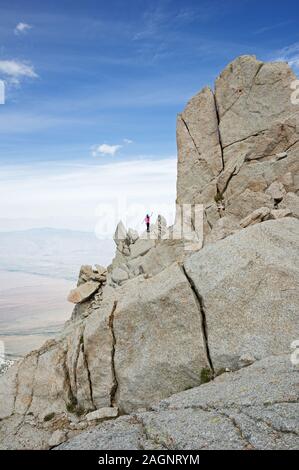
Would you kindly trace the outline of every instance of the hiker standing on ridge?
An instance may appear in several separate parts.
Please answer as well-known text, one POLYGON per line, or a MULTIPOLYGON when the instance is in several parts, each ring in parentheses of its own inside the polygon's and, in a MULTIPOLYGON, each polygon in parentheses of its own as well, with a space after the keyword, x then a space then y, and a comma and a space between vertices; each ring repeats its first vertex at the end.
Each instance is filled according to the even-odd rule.
POLYGON ((146 224, 147 228, 147 232, 150 232, 150 217, 152 217, 148 214, 147 214, 144 220, 144 221, 146 224))

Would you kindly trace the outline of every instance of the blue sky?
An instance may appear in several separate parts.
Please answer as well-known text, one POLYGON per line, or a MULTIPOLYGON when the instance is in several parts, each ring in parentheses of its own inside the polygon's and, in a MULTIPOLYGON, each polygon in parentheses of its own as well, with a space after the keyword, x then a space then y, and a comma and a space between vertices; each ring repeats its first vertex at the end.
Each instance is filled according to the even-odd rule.
MULTIPOLYGON (((46 168, 55 168, 58 176, 72 165, 114 165, 122 172, 124 161, 157 161, 175 159, 176 152, 175 133, 176 114, 181 111, 189 98, 207 84, 213 85, 214 80, 226 64, 241 54, 255 54, 261 60, 288 59, 295 69, 299 70, 298 2, 289 0, 283 2, 264 0, 211 0, 207 1, 193 0, 53 0, 49 1, 31 0, 0 0, 0 78, 6 81, 6 104, 0 106, 0 163, 5 167, 0 177, 7 178, 7 166, 10 173, 28 178, 40 168, 40 178, 45 178, 46 168)), ((171 171, 170 189, 169 194, 173 197, 175 172, 171 171)), ((16 181, 11 175, 11 186, 16 181)), ((22 198, 22 194, 17 194, 16 199, 22 198)))

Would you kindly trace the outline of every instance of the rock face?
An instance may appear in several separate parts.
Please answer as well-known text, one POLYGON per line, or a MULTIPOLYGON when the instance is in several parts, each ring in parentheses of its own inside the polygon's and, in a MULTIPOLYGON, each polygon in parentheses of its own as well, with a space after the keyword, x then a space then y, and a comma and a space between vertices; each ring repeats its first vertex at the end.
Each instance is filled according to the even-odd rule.
POLYGON ((218 126, 217 110, 215 104, 215 98, 211 89, 205 88, 190 101, 182 114, 178 116, 177 125, 177 143, 179 159, 178 164, 177 198, 180 204, 185 204, 196 203, 201 191, 212 181, 219 175, 222 169, 222 157, 218 126))
POLYGON ((202 318, 196 299, 184 274, 178 265, 174 264, 149 280, 137 280, 127 284, 119 296, 119 300, 114 315, 114 333, 116 338, 114 364, 117 379, 118 387, 115 399, 122 412, 129 412, 141 407, 148 406, 162 396, 168 396, 176 391, 195 386, 201 383, 202 370, 210 369, 206 351, 205 339, 202 329, 202 318))
POLYGON ((82 449, 111 450, 117 449, 124 450, 151 449, 172 450, 231 449, 239 450, 260 449, 297 449, 299 444, 299 425, 296 415, 298 408, 298 381, 295 369, 290 362, 289 356, 270 357, 237 372, 223 374, 212 382, 175 395, 155 406, 153 411, 138 413, 105 423, 88 432, 83 433, 56 448, 60 450, 82 449))
POLYGON ((247 55, 231 63, 217 80, 215 94, 207 87, 192 99, 178 120, 178 216, 175 225, 169 228, 161 215, 151 227, 151 232, 140 235, 120 222, 115 233, 116 255, 109 267, 82 265, 77 286, 68 298, 76 304, 72 315, 60 335, 12 366, 0 379, 0 448, 47 449, 67 440, 75 439, 60 448, 132 449, 271 448, 295 448, 298 444, 298 430, 294 418, 298 412, 298 394, 295 390, 296 374, 288 356, 291 343, 298 339, 299 324, 298 267, 299 222, 298 171, 299 137, 294 119, 298 119, 298 110, 290 101, 290 84, 294 77, 287 64, 264 64, 247 55), (204 206, 204 247, 195 223, 201 202, 204 206), (189 224, 193 228, 181 239, 180 228, 189 224), (114 419, 95 428, 96 420, 114 419), (179 206, 190 205, 190 211, 182 213, 179 206), (76 436, 87 427, 88 435, 76 436), (129 416, 116 418, 118 411, 129 416))
POLYGON ((257 359, 286 352, 299 329, 299 315, 298 311, 299 299, 298 285, 299 281, 299 254, 298 245, 299 223, 294 217, 255 225, 213 245, 208 246, 188 259, 185 264, 185 270, 202 301, 207 329, 209 350, 212 363, 216 371, 228 367, 232 369, 242 367, 242 357, 248 355, 257 359))
MULTIPOLYGON (((113 289, 88 317, 73 322, 66 328, 65 336, 46 344, 41 350, 31 353, 18 364, 12 367, 0 382, 1 408, 0 419, 12 424, 19 417, 32 415, 31 419, 39 423, 52 414, 59 420, 66 416, 80 415, 106 407, 119 407, 121 413, 130 413, 140 408, 149 407, 155 402, 172 394, 201 384, 227 368, 234 370, 271 355, 287 352, 298 333, 298 311, 299 301, 297 287, 299 278, 298 261, 299 222, 295 217, 261 223, 242 230, 189 256, 181 268, 176 262, 148 280, 141 277, 130 280, 121 288, 113 289)), ((14 446, 20 445, 17 436, 14 446)))
POLYGON ((205 230, 206 236, 221 217, 232 215, 240 221, 262 207, 272 209, 285 198, 289 199, 288 193, 298 194, 299 187, 298 170, 299 131, 298 127, 299 107, 291 103, 291 83, 297 79, 286 63, 262 63, 252 56, 243 56, 230 63, 216 80, 215 93, 206 88, 189 102, 184 112, 178 116, 177 130, 178 158, 177 204, 205 204, 205 230))

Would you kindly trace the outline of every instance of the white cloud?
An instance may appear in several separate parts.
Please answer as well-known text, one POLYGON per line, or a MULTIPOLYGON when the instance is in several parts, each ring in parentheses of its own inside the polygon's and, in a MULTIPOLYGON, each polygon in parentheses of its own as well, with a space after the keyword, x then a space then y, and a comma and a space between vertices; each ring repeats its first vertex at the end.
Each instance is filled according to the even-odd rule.
POLYGON ((21 78, 37 78, 38 76, 35 71, 33 66, 27 63, 15 60, 0 60, 0 75, 1 75, 8 79, 9 82, 13 84, 18 84, 21 78))
POLYGON ((119 150, 125 145, 129 145, 133 143, 133 141, 129 139, 126 138, 122 140, 124 145, 118 144, 114 145, 104 144, 96 145, 92 147, 91 148, 93 157, 106 156, 115 156, 118 151, 119 150))
POLYGON ((92 147, 92 155, 93 157, 104 156, 114 156, 121 147, 122 149, 122 145, 118 145, 100 144, 102 145, 97 145, 92 147))
POLYGON ((14 30, 15 35, 24 34, 29 31, 32 27, 31 25, 23 22, 19 22, 16 26, 14 30))

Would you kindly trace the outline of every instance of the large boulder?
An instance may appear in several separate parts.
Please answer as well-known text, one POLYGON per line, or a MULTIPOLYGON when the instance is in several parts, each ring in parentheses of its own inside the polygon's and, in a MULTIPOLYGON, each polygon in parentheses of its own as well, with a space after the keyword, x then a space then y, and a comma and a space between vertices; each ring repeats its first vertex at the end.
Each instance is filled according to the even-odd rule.
POLYGON ((299 220, 292 218, 263 222, 263 223, 244 229, 225 239, 206 247, 201 251, 192 255, 185 263, 185 270, 197 293, 201 300, 205 317, 210 357, 215 370, 226 368, 236 369, 246 364, 246 357, 258 359, 275 354, 280 354, 289 350, 291 342, 297 338, 299 326, 299 294, 298 290, 299 276, 299 220))
POLYGON ((203 370, 209 370, 209 363, 207 358, 205 341, 202 329, 202 318, 197 301, 187 280, 180 267, 176 263, 152 278, 147 280, 138 278, 127 283, 119 294, 119 298, 114 315, 114 334, 116 339, 114 364, 118 387, 115 399, 122 412, 129 412, 140 407, 148 406, 154 401, 181 390, 198 385, 202 380, 203 370))
POLYGON ((78 287, 72 290, 71 291, 68 296, 68 301, 76 304, 84 301, 88 299, 98 290, 100 286, 99 282, 92 281, 88 281, 79 285, 78 287))

